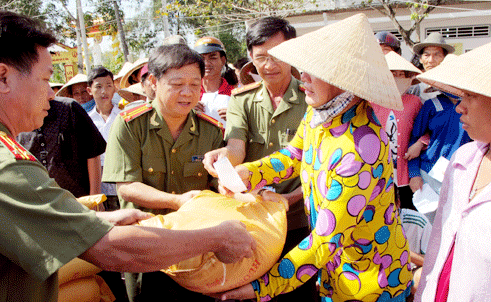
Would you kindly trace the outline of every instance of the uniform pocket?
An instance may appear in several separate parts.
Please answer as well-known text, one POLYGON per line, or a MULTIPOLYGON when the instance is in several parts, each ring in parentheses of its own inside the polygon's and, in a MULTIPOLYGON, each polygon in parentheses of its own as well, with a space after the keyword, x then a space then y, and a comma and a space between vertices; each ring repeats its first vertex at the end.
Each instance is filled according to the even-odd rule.
POLYGON ((187 182, 188 180, 194 189, 203 189, 208 188, 208 173, 204 167, 202 162, 189 162, 184 164, 183 175, 187 182))

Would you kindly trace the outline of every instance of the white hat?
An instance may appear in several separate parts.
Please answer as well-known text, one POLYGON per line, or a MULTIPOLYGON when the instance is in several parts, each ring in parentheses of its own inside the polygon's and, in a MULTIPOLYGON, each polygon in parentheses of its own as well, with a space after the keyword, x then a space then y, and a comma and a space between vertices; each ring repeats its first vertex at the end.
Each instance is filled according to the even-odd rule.
POLYGON ((64 84, 62 83, 49 82, 50 87, 53 88, 59 87, 60 88, 64 86, 64 84))
POLYGON ((486 96, 491 98, 491 43, 488 43, 464 54, 444 61, 436 67, 418 76, 418 79, 434 87, 458 96, 463 96, 462 90, 469 91, 486 96))
POLYGON ((404 58, 395 52, 391 51, 385 55, 385 57, 388 66, 391 71, 399 70, 413 72, 419 74, 421 73, 421 71, 408 61, 404 58))
POLYGON ((145 100, 146 96, 141 83, 137 83, 125 88, 121 89, 117 92, 122 98, 130 102, 136 101, 138 99, 133 95, 136 94, 140 95, 144 97, 145 100))
POLYGON ((401 97, 391 72, 388 67, 382 51, 364 14, 359 14, 326 26, 320 29, 291 40, 286 41, 271 49, 269 53, 283 61, 328 83, 362 98, 388 108, 399 110, 403 109, 401 97))
POLYGON ((66 83, 56 94, 56 96, 69 97, 73 97, 69 94, 69 90, 68 87, 69 87, 75 84, 82 83, 87 83, 88 78, 87 75, 83 74, 78 74, 75 76, 66 83))
POLYGON ((128 80, 131 74, 136 71, 140 69, 146 64, 148 63, 149 59, 147 58, 141 58, 139 59, 133 63, 132 67, 124 74, 121 80, 120 85, 121 88, 126 88, 130 86, 131 85, 128 80))
POLYGON ((120 71, 119 71, 117 75, 114 76, 114 80, 116 80, 123 77, 127 72, 129 72, 133 66, 133 64, 129 62, 125 62, 123 66, 120 71))

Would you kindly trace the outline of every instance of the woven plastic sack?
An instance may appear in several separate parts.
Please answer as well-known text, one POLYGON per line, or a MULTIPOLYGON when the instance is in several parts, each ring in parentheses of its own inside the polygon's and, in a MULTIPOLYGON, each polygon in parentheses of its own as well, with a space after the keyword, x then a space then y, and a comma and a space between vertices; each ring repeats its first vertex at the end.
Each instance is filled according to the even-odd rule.
POLYGON ((247 194, 251 201, 242 201, 209 191, 203 191, 185 204, 177 211, 166 215, 158 215, 147 220, 140 221, 140 225, 177 230, 187 230, 198 229, 215 226, 226 220, 238 220, 244 223, 247 229, 256 241, 257 245, 253 258, 245 258, 238 262, 229 264, 225 264, 219 261, 213 253, 207 253, 178 263, 162 270, 182 286, 190 290, 206 294, 226 291, 246 284, 258 278, 268 271, 279 258, 285 242, 287 229, 286 212, 284 204, 285 199, 276 193, 267 192, 264 199, 260 196, 247 194))
POLYGON ((94 265, 79 258, 75 258, 60 268, 58 275, 59 288, 58 293, 58 302, 112 302, 116 299, 111 290, 102 277, 95 275, 103 270, 94 265))
POLYGON ((97 194, 95 195, 90 195, 84 196, 77 198, 77 201, 84 205, 90 209, 96 211, 104 211, 104 209, 103 202, 107 200, 107 199, 106 195, 102 194, 97 194))

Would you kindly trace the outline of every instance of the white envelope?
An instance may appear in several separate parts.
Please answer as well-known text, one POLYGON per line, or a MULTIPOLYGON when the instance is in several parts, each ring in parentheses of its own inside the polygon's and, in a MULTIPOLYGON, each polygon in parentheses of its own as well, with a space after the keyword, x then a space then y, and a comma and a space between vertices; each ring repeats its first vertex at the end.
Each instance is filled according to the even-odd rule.
POLYGON ((247 190, 247 189, 240 177, 232 165, 227 157, 222 157, 216 161, 213 165, 218 175, 218 177, 222 185, 230 190, 235 193, 239 193, 247 190))
POLYGON ((436 210, 438 206, 439 195, 428 185, 430 184, 425 183, 422 189, 416 191, 413 196, 413 203, 416 208, 419 212, 424 214, 427 213, 432 212, 436 210))

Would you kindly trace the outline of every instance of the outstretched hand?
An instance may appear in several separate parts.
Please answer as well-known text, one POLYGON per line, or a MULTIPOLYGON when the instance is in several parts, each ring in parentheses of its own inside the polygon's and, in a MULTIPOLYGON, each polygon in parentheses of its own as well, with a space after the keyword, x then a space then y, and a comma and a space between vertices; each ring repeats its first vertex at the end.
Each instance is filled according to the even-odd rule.
POLYGON ((255 299, 256 297, 255 293, 251 284, 249 283, 243 286, 226 292, 209 295, 215 298, 223 301, 228 300, 238 300, 255 299))
POLYGON ((137 222, 151 218, 154 215, 135 209, 123 209, 109 212, 95 212, 98 217, 108 221, 117 226, 129 225, 136 224, 137 222))
POLYGON ((218 260, 224 263, 233 263, 239 261, 244 258, 250 258, 254 256, 254 252, 256 249, 256 241, 247 230, 245 226, 241 221, 231 220, 230 221, 226 221, 217 226, 217 232, 222 232, 221 240, 220 244, 214 252, 218 260))

